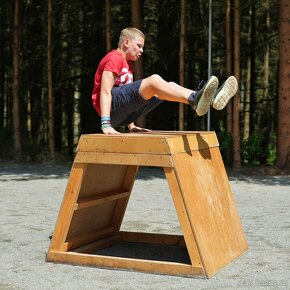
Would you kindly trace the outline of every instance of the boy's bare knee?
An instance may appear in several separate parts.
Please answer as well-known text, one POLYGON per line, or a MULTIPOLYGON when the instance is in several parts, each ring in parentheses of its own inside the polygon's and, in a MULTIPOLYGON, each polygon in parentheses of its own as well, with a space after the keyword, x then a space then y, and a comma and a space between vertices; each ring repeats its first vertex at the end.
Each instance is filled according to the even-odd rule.
POLYGON ((141 84, 139 92, 145 99, 149 99, 153 97, 151 96, 156 96, 160 97, 160 90, 163 89, 164 89, 165 85, 169 83, 164 80, 164 79, 157 74, 154 74, 144 79, 141 84))
POLYGON ((164 82, 163 78, 157 74, 154 74, 149 77, 148 78, 150 85, 155 86, 159 86, 161 82, 164 82))

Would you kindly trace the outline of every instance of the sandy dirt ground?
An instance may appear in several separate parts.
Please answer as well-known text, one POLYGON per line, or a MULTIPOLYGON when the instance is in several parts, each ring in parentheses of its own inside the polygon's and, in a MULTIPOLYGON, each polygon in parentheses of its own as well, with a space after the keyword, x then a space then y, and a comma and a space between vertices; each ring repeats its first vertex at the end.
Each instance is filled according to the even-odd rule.
MULTIPOLYGON (((144 289, 290 289, 290 176, 249 176, 242 174, 229 174, 230 183, 237 205, 239 213, 250 248, 248 252, 230 264, 211 279, 200 279, 114 270, 49 263, 45 262, 45 258, 50 242, 49 237, 52 233, 56 220, 70 171, 70 165, 25 165, 0 163, 0 289, 144 289)), ((155 168, 141 168, 138 174, 122 227, 123 230, 148 232, 180 234, 180 229, 179 225, 166 180, 162 171, 155 168)))

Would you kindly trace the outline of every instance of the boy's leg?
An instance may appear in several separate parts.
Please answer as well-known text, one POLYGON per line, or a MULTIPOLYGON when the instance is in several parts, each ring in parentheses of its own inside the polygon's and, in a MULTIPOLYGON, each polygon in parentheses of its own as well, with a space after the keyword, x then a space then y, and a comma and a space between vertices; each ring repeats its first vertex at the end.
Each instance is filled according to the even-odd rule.
POLYGON ((235 78, 233 77, 228 78, 221 88, 217 92, 216 90, 218 86, 218 79, 214 76, 211 77, 201 90, 197 91, 197 92, 183 87, 173 82, 167 82, 157 75, 153 75, 145 79, 137 81, 131 84, 126 85, 117 88, 113 88, 112 93, 111 118, 111 122, 113 126, 126 125, 136 120, 136 116, 140 117, 154 108, 163 100, 178 102, 191 105, 199 116, 206 114, 210 106, 210 103, 213 99, 213 107, 218 110, 222 110, 229 100, 236 92, 238 86, 235 78), (149 101, 154 96, 158 97, 158 103, 149 101))
POLYGON ((146 100, 139 95, 139 90, 142 80, 138 80, 130 84, 124 85, 120 87, 113 88, 112 92, 111 115, 111 122, 112 126, 124 126, 136 121, 136 119, 147 114, 163 101, 153 96, 150 100, 146 100))
POLYGON ((141 84, 139 92, 142 97, 146 100, 150 99, 153 96, 157 96, 159 99, 164 100, 183 103, 188 104, 188 97, 195 91, 180 86, 175 83, 166 81, 156 74, 144 79, 141 84))
POLYGON ((147 100, 156 95, 159 99, 164 100, 183 103, 190 104, 199 116, 206 114, 210 106, 210 103, 215 92, 218 86, 218 79, 214 76, 210 78, 203 88, 197 92, 183 87, 177 84, 172 82, 168 82, 164 80, 158 75, 152 75, 142 81, 139 92, 142 97, 147 100))

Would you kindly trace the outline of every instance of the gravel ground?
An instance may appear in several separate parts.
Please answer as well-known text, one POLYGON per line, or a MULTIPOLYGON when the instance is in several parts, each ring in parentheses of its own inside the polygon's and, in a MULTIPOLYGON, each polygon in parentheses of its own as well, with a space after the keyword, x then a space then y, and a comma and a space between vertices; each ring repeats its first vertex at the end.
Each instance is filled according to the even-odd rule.
MULTIPOLYGON (((25 165, 0 163, 0 227, 1 231, 0 240, 0 289, 144 289, 290 289, 290 176, 265 176, 229 175, 230 182, 250 248, 247 253, 229 265, 211 279, 198 279, 115 270, 102 269, 91 267, 85 267, 63 264, 45 263, 45 257, 49 244, 49 237, 52 233, 67 182, 70 169, 70 165, 25 165)), ((158 168, 141 168, 139 172, 122 226, 123 230, 180 234, 180 229, 166 180, 162 171, 158 168)))

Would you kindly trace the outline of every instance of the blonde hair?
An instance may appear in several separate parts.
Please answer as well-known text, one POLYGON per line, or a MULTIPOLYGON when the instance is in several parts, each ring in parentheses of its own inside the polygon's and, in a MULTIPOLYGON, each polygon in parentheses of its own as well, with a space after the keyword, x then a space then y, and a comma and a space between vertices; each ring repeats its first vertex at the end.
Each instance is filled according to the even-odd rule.
POLYGON ((144 36, 143 32, 136 28, 132 27, 128 27, 124 29, 123 29, 120 34, 119 38, 118 47, 120 48, 122 44, 125 40, 125 39, 129 39, 131 40, 135 38, 136 37, 140 37, 144 39, 145 41, 145 34, 144 36))

